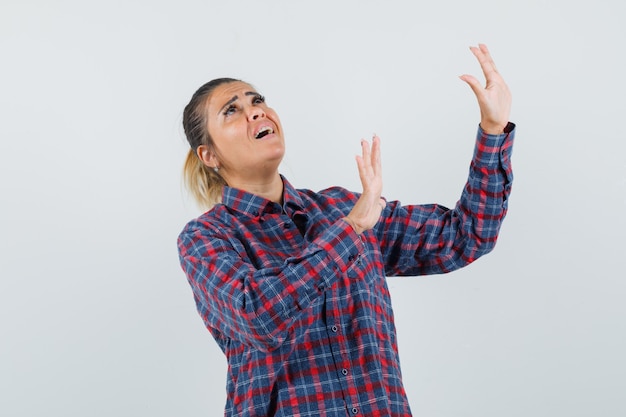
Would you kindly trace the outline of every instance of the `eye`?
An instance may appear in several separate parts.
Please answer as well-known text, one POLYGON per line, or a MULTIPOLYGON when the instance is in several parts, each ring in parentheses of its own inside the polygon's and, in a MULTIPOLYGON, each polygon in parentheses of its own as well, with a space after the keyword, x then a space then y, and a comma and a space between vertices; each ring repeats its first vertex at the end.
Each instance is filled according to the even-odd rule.
POLYGON ((260 104, 265 103, 265 97, 257 94, 258 95, 253 96, 252 103, 255 104, 260 104))
POLYGON ((229 106, 224 109, 223 113, 226 117, 235 113, 237 109, 235 105, 234 104, 230 104, 229 106))

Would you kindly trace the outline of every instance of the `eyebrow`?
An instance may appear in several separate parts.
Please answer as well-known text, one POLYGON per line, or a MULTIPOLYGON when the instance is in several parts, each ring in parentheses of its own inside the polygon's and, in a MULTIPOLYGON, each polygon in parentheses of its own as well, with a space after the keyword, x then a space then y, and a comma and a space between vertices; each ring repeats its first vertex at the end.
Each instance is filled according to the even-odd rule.
MULTIPOLYGON (((223 113, 224 109, 239 99, 238 95, 234 95, 229 101, 224 104, 220 109, 218 113, 219 114, 223 113)), ((252 91, 248 91, 243 94, 246 96, 258 96, 259 94, 258 92, 252 91)))

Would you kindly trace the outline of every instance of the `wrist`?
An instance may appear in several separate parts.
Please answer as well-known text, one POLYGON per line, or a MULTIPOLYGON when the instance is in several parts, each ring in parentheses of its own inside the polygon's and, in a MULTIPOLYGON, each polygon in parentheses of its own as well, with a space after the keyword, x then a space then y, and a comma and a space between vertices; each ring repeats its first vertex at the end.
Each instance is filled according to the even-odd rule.
POLYGON ((342 219, 347 223, 348 223, 355 232, 355 233, 360 235, 361 233, 360 229, 359 229, 354 221, 347 216, 342 219))
POLYGON ((486 134, 495 135, 499 135, 505 132, 504 131, 504 130, 507 125, 507 123, 504 124, 490 123, 485 122, 481 121, 480 123, 480 127, 486 134))

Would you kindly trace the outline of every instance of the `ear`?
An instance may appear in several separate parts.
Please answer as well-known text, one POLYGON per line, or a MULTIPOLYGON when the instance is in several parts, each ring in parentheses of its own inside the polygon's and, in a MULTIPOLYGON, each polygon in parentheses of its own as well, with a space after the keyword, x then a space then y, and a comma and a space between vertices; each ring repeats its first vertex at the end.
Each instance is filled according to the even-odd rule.
POLYGON ((210 148, 209 146, 205 145, 200 145, 197 149, 197 154, 199 158, 207 167, 212 168, 219 168, 219 164, 214 152, 210 148))

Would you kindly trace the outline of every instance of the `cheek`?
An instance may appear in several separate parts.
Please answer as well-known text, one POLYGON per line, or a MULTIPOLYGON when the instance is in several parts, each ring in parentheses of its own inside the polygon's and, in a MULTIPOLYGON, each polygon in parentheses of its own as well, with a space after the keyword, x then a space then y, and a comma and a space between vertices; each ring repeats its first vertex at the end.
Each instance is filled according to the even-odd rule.
POLYGON ((280 130, 282 131, 282 125, 280 121, 280 119, 277 113, 272 109, 268 109, 267 113, 268 117, 272 119, 277 125, 280 130))
POLYGON ((245 126, 241 126, 237 124, 225 124, 227 125, 222 125, 215 129, 214 130, 214 134, 212 137, 214 142, 217 147, 229 147, 244 135, 248 134, 247 133, 245 126))

